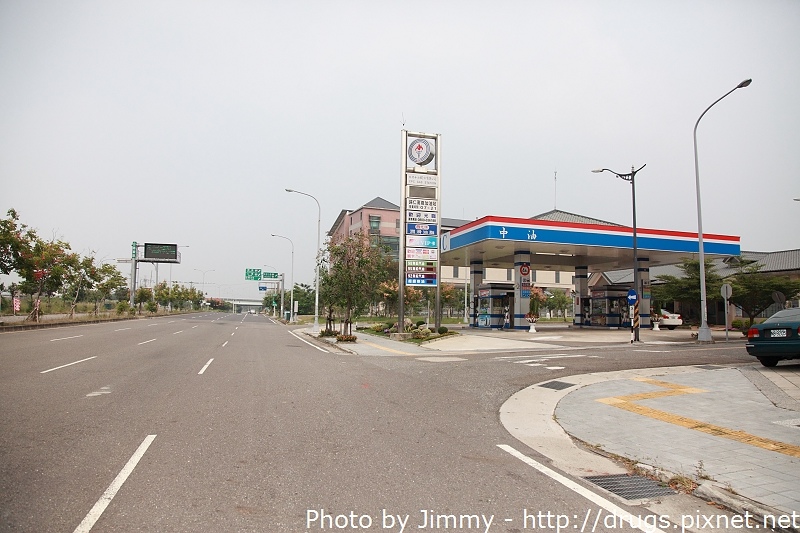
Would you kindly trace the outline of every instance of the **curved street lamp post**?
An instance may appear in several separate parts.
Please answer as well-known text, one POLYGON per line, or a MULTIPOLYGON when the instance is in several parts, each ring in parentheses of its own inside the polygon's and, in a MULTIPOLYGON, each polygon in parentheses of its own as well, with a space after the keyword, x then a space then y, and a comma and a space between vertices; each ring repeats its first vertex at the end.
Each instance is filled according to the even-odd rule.
MULTIPOLYGON (((631 184, 632 199, 632 203, 633 257, 633 287, 636 292, 639 303, 641 300, 641 293, 638 260, 637 235, 636 210, 635 175, 646 166, 646 164, 638 169, 631 168, 631 172, 626 174, 621 174, 607 168, 591 170, 594 173, 600 173, 607 171, 628 182, 631 184)), ((638 322, 638 315, 634 316, 632 313, 631 320, 631 327, 633 334, 633 340, 640 341, 640 328, 638 322)))
POLYGON ((698 236, 699 256, 701 303, 701 325, 698 331, 697 341, 708 343, 713 342, 707 320, 707 314, 705 266, 702 220, 701 200, 697 144, 697 129, 700 121, 703 117, 713 106, 736 90, 741 88, 745 88, 751 84, 752 79, 746 79, 715 101, 705 109, 698 119, 694 127, 693 140, 694 138, 694 156, 696 180, 696 197, 698 224, 698 236))
POLYGON ((290 304, 290 323, 295 323, 294 301, 293 297, 294 279, 293 269, 294 267, 294 247, 293 242, 290 238, 280 235, 274 234, 270 236, 284 239, 289 241, 291 245, 291 275, 290 304))
POLYGON ((321 208, 318 200, 313 195, 292 189, 286 188, 286 192, 300 194, 312 198, 317 204, 318 208, 317 231, 317 245, 315 257, 315 309, 314 324, 312 329, 312 333, 319 334, 319 270, 320 248, 321 244, 320 240, 321 208))

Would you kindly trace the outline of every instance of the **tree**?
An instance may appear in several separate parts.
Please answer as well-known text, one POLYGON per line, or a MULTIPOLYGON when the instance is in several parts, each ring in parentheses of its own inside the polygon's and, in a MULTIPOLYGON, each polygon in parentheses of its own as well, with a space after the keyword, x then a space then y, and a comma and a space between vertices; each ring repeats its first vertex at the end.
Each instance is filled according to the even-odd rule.
POLYGON ((572 303, 572 300, 566 291, 556 289, 547 299, 545 303, 546 308, 551 311, 556 311, 556 313, 561 313, 566 322, 566 311, 572 303))
POLYGON ((79 268, 79 256, 69 251, 70 247, 68 243, 58 240, 46 241, 36 238, 31 249, 23 255, 21 269, 17 272, 24 280, 24 286, 28 294, 36 295, 33 308, 27 319, 39 322, 40 310, 40 297, 43 293, 49 296, 62 290, 67 280, 71 278, 79 268))
MULTIPOLYGON (((127 283, 125 278, 119 271, 115 265, 105 263, 96 269, 96 277, 94 281, 94 290, 91 291, 90 296, 94 302, 94 313, 97 315, 100 302, 104 302, 119 291, 127 289, 127 283)), ((126 291, 123 300, 128 300, 126 291)))
POLYGON ((352 334, 352 319, 357 317, 367 309, 378 284, 386 278, 385 271, 387 263, 381 249, 371 246, 367 233, 361 232, 349 236, 332 239, 327 245, 326 268, 320 268, 320 297, 329 309, 329 317, 333 308, 337 308, 342 312, 345 329, 344 334, 352 334))
MULTIPOLYGON (((653 301, 666 302, 675 301, 679 302, 688 309, 699 310, 699 303, 701 299, 700 288, 700 266, 698 260, 685 259, 679 268, 685 273, 682 277, 667 275, 658 276, 656 280, 661 283, 651 285, 653 301)), ((706 292, 708 300, 720 299, 720 289, 723 282, 721 277, 716 273, 715 268, 710 260, 705 260, 706 292)))
POLYGON ((8 218, 0 220, 0 273, 7 275, 14 271, 19 272, 24 269, 32 252, 33 243, 37 240, 36 232, 24 224, 20 224, 17 212, 13 209, 8 209, 7 214, 8 218))
POLYGON ((152 289, 145 287, 139 287, 136 291, 135 296, 134 303, 138 305, 138 313, 142 315, 142 307, 144 303, 150 302, 153 298, 153 293, 152 289))
POLYGON ((774 303, 772 296, 774 292, 780 292, 791 299, 800 292, 800 281, 793 281, 784 276, 774 276, 760 272, 762 265, 755 262, 749 262, 739 266, 736 273, 731 279, 732 295, 729 301, 743 310, 749 319, 749 326, 752 326, 755 317, 770 307, 774 303))

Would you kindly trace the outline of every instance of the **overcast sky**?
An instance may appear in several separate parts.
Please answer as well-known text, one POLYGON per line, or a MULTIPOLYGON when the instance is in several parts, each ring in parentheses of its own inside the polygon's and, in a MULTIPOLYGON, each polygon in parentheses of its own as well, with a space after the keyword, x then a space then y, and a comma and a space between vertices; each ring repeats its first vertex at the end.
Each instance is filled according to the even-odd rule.
MULTIPOLYGON (((312 194, 320 201, 323 237, 342 209, 355 209, 378 196, 397 204, 400 200, 401 129, 442 134, 442 216, 471 219, 489 215, 530 217, 555 208, 629 226, 632 215, 630 185, 608 173, 592 174, 592 168, 605 167, 623 173, 647 164, 636 178, 637 220, 639 227, 698 231, 692 131, 701 112, 744 79, 753 78, 752 86, 733 92, 704 116, 697 130, 704 232, 741 236, 742 250, 770 251, 800 248, 800 147, 800 2, 795 0, 707 1, 288 2, 268 1, 62 1, 0 0, 0 209, 16 208, 25 224, 70 243, 74 251, 109 261, 130 256, 131 241, 180 244, 183 262, 171 268, 173 281, 202 282, 211 296, 259 297, 256 283, 243 280, 246 267, 291 271, 291 244, 270 234, 291 238, 295 247, 294 278, 313 285, 317 206, 311 198, 283 191, 288 187, 312 194)), ((143 277, 152 277, 152 266, 142 264, 143 277)), ((167 280, 170 268, 164 264, 158 275, 167 280)))

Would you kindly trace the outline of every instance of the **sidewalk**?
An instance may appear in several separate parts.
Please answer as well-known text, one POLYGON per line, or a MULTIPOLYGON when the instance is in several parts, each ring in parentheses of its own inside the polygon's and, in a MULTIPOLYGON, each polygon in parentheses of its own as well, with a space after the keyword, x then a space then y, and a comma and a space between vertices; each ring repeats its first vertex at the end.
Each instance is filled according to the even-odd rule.
MULTIPOLYGON (((501 422, 514 437, 550 459, 557 468, 578 477, 628 472, 606 456, 625 457, 646 469, 691 478, 700 484, 695 494, 710 501, 720 502, 736 511, 759 515, 800 513, 800 363, 786 360, 773 369, 755 363, 738 367, 704 366, 634 370, 571 376, 530 386, 511 397, 500 409, 501 422), (571 436, 588 445, 578 447, 571 436)), ((463 354, 499 351, 564 349, 562 343, 594 343, 630 346, 630 332, 623 330, 584 330, 537 326, 537 332, 466 330, 461 334, 418 346, 360 333, 356 344, 338 345, 351 353, 363 356, 409 356, 424 360, 463 360, 463 354)), ((642 344, 694 343, 689 330, 660 331, 640 330, 642 344)), ((740 332, 728 332, 731 346, 744 345, 740 332)), ((717 346, 725 344, 725 331, 712 331, 717 346)))

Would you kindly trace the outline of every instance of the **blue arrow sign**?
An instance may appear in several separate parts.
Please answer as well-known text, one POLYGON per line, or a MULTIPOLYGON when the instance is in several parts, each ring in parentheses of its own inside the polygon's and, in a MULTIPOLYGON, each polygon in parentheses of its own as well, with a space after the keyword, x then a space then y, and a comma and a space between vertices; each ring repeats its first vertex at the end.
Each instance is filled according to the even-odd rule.
POLYGON ((634 289, 630 289, 627 295, 627 299, 630 305, 631 305, 635 304, 638 299, 637 293, 634 289))

